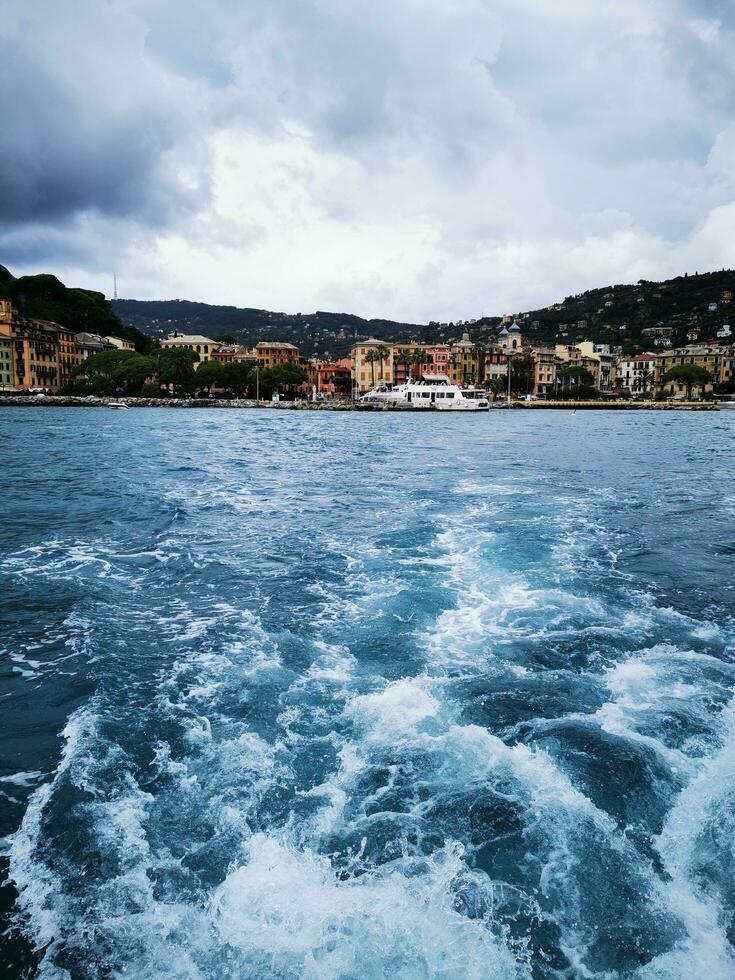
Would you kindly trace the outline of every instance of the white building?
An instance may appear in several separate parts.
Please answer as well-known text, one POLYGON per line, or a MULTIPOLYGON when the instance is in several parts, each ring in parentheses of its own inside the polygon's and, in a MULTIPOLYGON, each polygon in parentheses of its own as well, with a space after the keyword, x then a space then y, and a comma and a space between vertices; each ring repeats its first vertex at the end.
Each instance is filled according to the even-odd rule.
POLYGON ((625 390, 629 394, 643 391, 643 380, 644 372, 648 372, 650 376, 647 380, 647 389, 650 393, 653 389, 653 379, 655 360, 655 355, 645 353, 629 358, 618 358, 615 365, 614 384, 616 388, 625 390))

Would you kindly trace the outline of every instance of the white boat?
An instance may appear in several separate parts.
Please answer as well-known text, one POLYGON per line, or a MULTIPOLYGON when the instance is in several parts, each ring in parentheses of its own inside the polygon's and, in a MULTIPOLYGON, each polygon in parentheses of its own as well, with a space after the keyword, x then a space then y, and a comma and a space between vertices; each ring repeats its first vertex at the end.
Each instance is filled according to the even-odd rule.
POLYGON ((108 408, 113 409, 124 409, 126 410, 130 407, 126 403, 120 402, 109 402, 107 405, 108 408))
POLYGON ((735 395, 729 394, 718 396, 717 408, 721 410, 735 410, 735 395))
POLYGON ((390 387, 382 386, 374 389, 361 396, 360 401, 366 404, 382 404, 393 407, 423 410, 456 411, 487 411, 490 407, 485 393, 471 386, 462 386, 451 383, 446 375, 425 375, 420 380, 407 382, 390 387))

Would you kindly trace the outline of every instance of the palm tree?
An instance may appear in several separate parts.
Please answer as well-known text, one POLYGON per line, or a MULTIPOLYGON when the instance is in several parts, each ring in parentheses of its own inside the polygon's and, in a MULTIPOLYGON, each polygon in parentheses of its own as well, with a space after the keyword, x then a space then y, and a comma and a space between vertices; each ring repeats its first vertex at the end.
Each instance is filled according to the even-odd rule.
POLYGON ((376 349, 372 348, 367 351, 364 358, 365 362, 370 364, 371 369, 372 387, 375 388, 375 363, 381 359, 376 349))
POLYGON ((394 357, 394 363, 401 364, 406 368, 406 378, 410 379, 410 366, 412 362, 412 353, 410 348, 403 347, 398 349, 394 357))
POLYGON ((654 373, 647 368, 644 368, 634 380, 634 390, 642 390, 644 394, 647 393, 648 389, 654 378, 654 373))
POLYGON ((479 341, 474 344, 473 353, 477 363, 477 375, 474 382, 479 385, 483 384, 484 378, 485 365, 487 350, 486 346, 483 342, 479 341))
POLYGON ((426 362, 427 354, 425 349, 416 346, 411 352, 411 363, 416 369, 417 380, 419 380, 421 371, 420 370, 422 365, 426 362))
POLYGON ((377 357, 380 363, 380 370, 381 380, 385 382, 385 377, 383 365, 384 361, 390 358, 390 348, 384 344, 380 344, 375 350, 377 357))

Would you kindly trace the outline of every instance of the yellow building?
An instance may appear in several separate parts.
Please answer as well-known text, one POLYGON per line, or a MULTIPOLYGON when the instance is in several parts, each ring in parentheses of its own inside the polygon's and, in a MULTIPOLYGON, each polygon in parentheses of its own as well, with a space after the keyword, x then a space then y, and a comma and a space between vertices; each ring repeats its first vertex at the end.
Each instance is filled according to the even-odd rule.
POLYGON ((476 346, 469 338, 469 334, 464 332, 461 340, 449 345, 447 361, 447 374, 451 383, 462 385, 480 383, 485 379, 479 377, 479 366, 476 346))
POLYGON ((298 365, 300 358, 300 353, 298 347, 288 342, 270 342, 266 341, 257 343, 255 350, 255 355, 259 366, 263 368, 267 368, 289 363, 298 365))
POLYGON ((713 380, 701 389, 702 394, 711 393, 715 384, 723 380, 723 372, 727 372, 726 362, 732 358, 732 350, 714 345, 689 345, 681 348, 667 350, 655 355, 654 382, 655 393, 678 397, 686 396, 687 390, 686 385, 671 381, 664 381, 665 375, 670 368, 686 364, 695 365, 705 369, 713 380))
POLYGON ((163 348, 181 347, 193 351, 197 356, 197 360, 194 365, 195 369, 201 363, 211 360, 213 354, 222 346, 209 338, 199 335, 185 335, 175 331, 160 343, 163 348))
POLYGON ((395 345, 385 343, 375 338, 370 338, 354 345, 351 350, 352 378, 356 393, 361 394, 365 393, 378 385, 390 386, 393 382, 394 372, 394 357, 396 349, 395 345))
POLYGON ((0 317, 0 340, 10 345, 12 372, 12 386, 21 389, 41 389, 57 392, 60 386, 58 325, 43 321, 15 318, 12 310, 9 314, 5 309, 0 317))

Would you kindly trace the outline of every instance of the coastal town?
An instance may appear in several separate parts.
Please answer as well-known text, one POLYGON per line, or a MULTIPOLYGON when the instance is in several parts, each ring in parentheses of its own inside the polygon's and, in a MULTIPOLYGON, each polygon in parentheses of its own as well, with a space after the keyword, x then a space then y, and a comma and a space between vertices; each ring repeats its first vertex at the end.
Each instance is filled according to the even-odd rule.
POLYGON ((0 300, 0 395, 44 394, 49 395, 93 392, 95 380, 107 386, 106 394, 178 394, 217 396, 236 386, 240 395, 310 399, 356 400, 373 391, 441 376, 448 384, 481 389, 491 401, 513 398, 518 400, 605 399, 700 400, 726 396, 735 388, 735 346, 731 341, 729 327, 715 341, 699 342, 694 331, 688 344, 676 348, 660 343, 666 331, 651 332, 651 350, 625 354, 622 348, 587 340, 543 345, 526 341, 521 323, 509 316, 503 317, 497 334, 476 339, 465 329, 457 339, 438 344, 392 343, 370 337, 356 340, 348 356, 331 361, 302 356, 295 343, 267 340, 248 347, 206 336, 172 331, 167 338, 154 342, 145 359, 129 338, 78 331, 54 322, 22 316, 9 300, 0 300), (157 377, 150 357, 157 352, 178 368, 171 377, 157 377))

